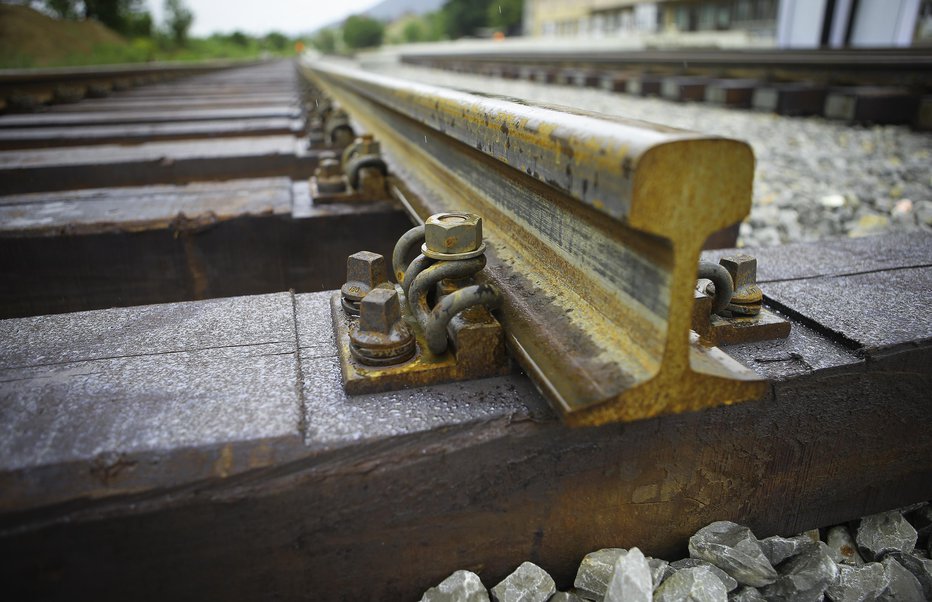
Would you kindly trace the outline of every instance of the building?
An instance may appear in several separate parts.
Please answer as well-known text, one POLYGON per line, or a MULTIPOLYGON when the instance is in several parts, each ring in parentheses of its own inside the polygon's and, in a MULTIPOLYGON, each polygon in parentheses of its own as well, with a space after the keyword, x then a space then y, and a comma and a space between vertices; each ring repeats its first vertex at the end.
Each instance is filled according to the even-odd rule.
POLYGON ((585 0, 525 0, 524 31, 531 36, 584 37, 595 38, 676 35, 685 39, 709 39, 709 34, 739 34, 752 41, 785 48, 895 46, 929 43, 932 0, 585 0))

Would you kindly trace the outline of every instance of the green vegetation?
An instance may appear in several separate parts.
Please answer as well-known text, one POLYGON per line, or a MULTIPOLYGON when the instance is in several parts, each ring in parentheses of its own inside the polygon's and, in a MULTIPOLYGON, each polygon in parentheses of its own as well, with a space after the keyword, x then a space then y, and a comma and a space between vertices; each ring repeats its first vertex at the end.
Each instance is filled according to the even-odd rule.
POLYGON ((523 17, 523 0, 493 0, 488 7, 488 25, 497 30, 509 34, 513 34, 520 31, 523 17))
POLYGON ((187 45, 188 39, 188 32, 194 20, 194 16, 192 12, 183 5, 182 0, 165 0, 165 7, 167 31, 175 47, 183 48, 187 45))
POLYGON ((324 54, 348 53, 361 48, 376 46, 383 42, 393 44, 427 42, 481 35, 489 35, 494 32, 510 35, 520 33, 523 11, 523 0, 447 0, 439 11, 420 15, 408 15, 384 26, 380 22, 364 16, 350 16, 340 28, 329 28, 318 31, 311 39, 311 44, 324 54))
POLYGON ((15 68, 109 64, 157 61, 227 59, 246 59, 272 55, 291 55, 296 41, 279 32, 272 32, 258 38, 241 32, 213 35, 206 38, 189 37, 189 31, 195 17, 182 0, 165 0, 166 22, 162 28, 156 28, 142 0, 43 0, 44 9, 55 18, 23 6, 0 4, 0 68, 15 68))
POLYGON ((353 15, 346 19, 343 26, 342 35, 344 44, 351 50, 374 47, 381 45, 384 34, 384 25, 379 21, 365 16, 357 15, 353 15))
POLYGON ((451 39, 474 35, 477 29, 488 26, 489 8, 492 0, 447 0, 441 9, 445 31, 451 39))

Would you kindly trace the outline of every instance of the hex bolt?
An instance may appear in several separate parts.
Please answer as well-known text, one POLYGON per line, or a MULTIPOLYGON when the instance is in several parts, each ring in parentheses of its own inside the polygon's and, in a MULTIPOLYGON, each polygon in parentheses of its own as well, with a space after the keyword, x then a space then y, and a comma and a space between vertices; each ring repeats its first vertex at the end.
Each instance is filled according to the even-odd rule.
POLYGON ((360 303, 360 317, 359 326, 360 330, 389 334, 393 325, 401 318, 400 304, 395 290, 377 288, 366 295, 360 303))
POLYGON ((462 212, 451 212, 434 214, 425 221, 425 241, 422 247, 423 254, 433 259, 444 260, 466 259, 477 256, 485 251, 482 230, 482 218, 474 214, 462 212))
POLYGON ((757 261, 755 257, 743 254, 731 256, 721 258, 719 263, 728 271, 734 282, 734 291, 731 300, 726 309, 734 314, 751 316, 760 314, 762 306, 762 291, 756 282, 757 268, 757 261))
POLYGON ((379 254, 367 251, 361 251, 347 257, 347 279, 345 284, 341 287, 342 303, 345 311, 351 315, 360 315, 360 301, 371 291, 388 280, 384 257, 379 254))
POLYGON ((356 154, 361 156, 370 155, 380 155, 381 153, 380 143, 374 139, 373 134, 364 134, 356 139, 356 154))
POLYGON ((334 156, 321 159, 319 164, 315 171, 317 190, 322 193, 337 193, 344 192, 346 188, 346 183, 343 178, 341 164, 334 156))
POLYGON ((360 362, 367 365, 382 366, 397 364, 410 359, 416 351, 416 343, 413 334, 402 318, 400 304, 397 291, 393 288, 375 288, 364 297, 360 303, 360 318, 358 323, 351 324, 349 333, 351 354, 360 362))
POLYGON ((318 178, 325 178, 340 177, 342 174, 341 166, 338 160, 334 158, 326 158, 321 160, 321 161, 315 172, 318 178))

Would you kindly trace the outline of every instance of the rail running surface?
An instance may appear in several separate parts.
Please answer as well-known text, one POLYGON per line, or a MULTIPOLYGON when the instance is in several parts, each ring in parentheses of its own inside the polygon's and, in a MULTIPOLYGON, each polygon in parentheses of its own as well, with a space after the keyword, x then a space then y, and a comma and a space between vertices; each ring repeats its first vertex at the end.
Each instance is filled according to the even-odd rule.
POLYGON ((764 382, 719 351, 689 343, 696 265, 704 242, 714 233, 741 220, 749 212, 754 164, 752 150, 743 142, 707 136, 639 122, 605 118, 561 108, 537 106, 382 77, 329 62, 310 65, 307 72, 380 139, 397 160, 395 168, 425 186, 425 206, 415 208, 420 218, 442 210, 467 210, 483 216, 491 246, 490 279, 504 292, 503 321, 514 354, 542 391, 571 424, 596 424, 611 420, 633 420, 755 398, 763 392, 764 382))

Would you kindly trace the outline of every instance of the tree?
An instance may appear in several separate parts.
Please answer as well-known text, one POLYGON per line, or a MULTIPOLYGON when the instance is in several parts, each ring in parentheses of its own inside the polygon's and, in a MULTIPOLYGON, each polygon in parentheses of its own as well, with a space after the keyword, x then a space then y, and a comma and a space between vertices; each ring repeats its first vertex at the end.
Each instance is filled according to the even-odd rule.
POLYGON ((403 42, 407 43, 422 42, 426 37, 426 33, 424 30, 423 23, 418 19, 413 19, 406 23, 402 31, 402 38, 403 42))
POLYGON ((284 51, 289 45, 289 39, 282 33, 273 31, 267 34, 264 39, 264 44, 268 49, 276 51, 284 51))
POLYGON ((79 13, 77 0, 45 0, 44 4, 47 9, 56 16, 61 19, 73 20, 78 18, 79 13))
POLYGON ((333 29, 328 28, 318 31, 311 39, 311 44, 315 47, 322 53, 329 54, 335 53, 336 47, 336 36, 333 29))
POLYGON ((174 43, 178 46, 185 46, 188 38, 188 33, 194 19, 193 13, 183 4, 182 0, 165 0, 164 5, 164 12, 169 33, 174 43))
POLYGON ((493 0, 489 6, 488 11, 488 21, 491 26, 497 29, 511 34, 520 31, 523 18, 523 0, 493 0))
MULTIPOLYGON (((147 11, 144 0, 83 0, 83 16, 87 19, 94 19, 111 29, 121 34, 129 36, 150 36, 152 29, 152 15, 147 11)), ((46 0, 46 6, 51 10, 63 18, 76 18, 78 13, 78 0, 46 0)))
POLYGON ((236 45, 244 48, 248 46, 250 42, 250 37, 242 31, 236 30, 227 36, 228 41, 236 45))
POLYGON ((152 36, 153 30, 153 22, 152 15, 147 11, 141 12, 133 12, 128 14, 125 21, 124 33, 129 36, 134 37, 143 37, 147 38, 152 36))
POLYGON ((347 18, 343 27, 343 40, 347 47, 354 49, 373 47, 379 46, 382 42, 384 34, 384 26, 380 21, 361 15, 354 15, 347 18))
POLYGON ((448 36, 452 39, 473 35, 477 29, 488 26, 489 10, 492 0, 447 0, 441 8, 444 24, 444 28, 448 36))

